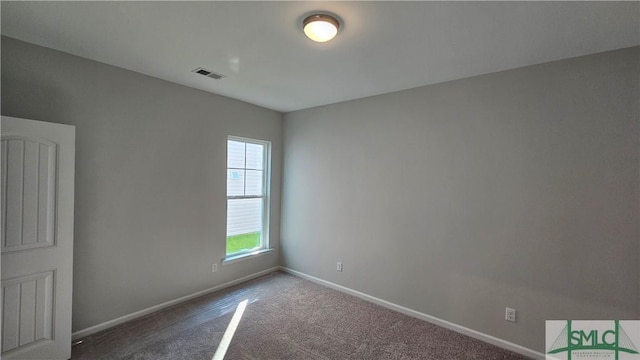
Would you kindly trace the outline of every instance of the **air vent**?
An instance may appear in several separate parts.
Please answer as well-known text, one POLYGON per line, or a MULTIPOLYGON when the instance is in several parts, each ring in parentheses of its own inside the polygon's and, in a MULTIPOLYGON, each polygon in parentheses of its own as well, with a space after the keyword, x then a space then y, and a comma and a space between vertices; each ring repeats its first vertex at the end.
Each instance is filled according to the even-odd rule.
POLYGON ((224 78, 225 76, 226 75, 219 74, 203 68, 199 67, 193 70, 192 71, 192 72, 218 80, 224 78))

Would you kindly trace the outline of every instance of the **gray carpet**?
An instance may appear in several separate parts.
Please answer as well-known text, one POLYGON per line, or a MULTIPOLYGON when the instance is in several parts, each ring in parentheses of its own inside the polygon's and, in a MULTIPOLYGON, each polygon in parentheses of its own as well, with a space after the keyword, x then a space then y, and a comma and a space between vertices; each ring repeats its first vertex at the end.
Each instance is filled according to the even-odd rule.
POLYGON ((246 299, 248 304, 224 359, 444 359, 527 359, 521 356, 457 333, 384 308, 288 274, 277 272, 226 290, 199 298, 88 337, 78 346, 74 348, 73 359, 211 359, 238 303, 246 299))

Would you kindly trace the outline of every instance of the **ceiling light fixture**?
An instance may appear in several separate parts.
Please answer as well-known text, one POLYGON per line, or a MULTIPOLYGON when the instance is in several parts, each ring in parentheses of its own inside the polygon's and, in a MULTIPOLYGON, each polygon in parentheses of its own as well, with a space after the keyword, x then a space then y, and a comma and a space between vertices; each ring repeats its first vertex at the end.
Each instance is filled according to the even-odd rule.
POLYGON ((307 17, 303 20, 303 28, 305 35, 315 42, 325 42, 333 39, 336 35, 340 26, 339 21, 333 16, 326 14, 314 14, 307 17))

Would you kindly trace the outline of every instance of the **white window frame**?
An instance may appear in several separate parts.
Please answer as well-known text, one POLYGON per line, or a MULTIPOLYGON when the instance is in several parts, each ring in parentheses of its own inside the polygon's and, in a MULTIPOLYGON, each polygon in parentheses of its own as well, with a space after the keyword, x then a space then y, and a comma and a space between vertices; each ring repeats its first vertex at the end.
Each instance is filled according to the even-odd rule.
MULTIPOLYGON (((229 168, 228 159, 228 145, 229 141, 234 141, 263 146, 264 151, 263 154, 263 196, 248 195, 236 196, 226 196, 225 223, 225 257, 222 261, 226 263, 231 262, 254 255, 259 255, 271 251, 269 246, 270 210, 270 191, 271 169, 271 142, 269 141, 229 135, 226 144, 226 156, 225 160, 226 164, 226 173, 229 168), (250 199, 252 198, 263 198, 262 220, 261 233, 261 242, 259 248, 250 249, 230 254, 226 254, 227 244, 227 225, 228 205, 230 199, 250 199)), ((225 182, 227 186, 228 177, 225 182)))

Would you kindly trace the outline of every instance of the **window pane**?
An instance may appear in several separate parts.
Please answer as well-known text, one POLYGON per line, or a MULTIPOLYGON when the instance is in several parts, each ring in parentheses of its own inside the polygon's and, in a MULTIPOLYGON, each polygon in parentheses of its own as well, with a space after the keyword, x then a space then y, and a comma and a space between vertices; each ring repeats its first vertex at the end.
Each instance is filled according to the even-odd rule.
POLYGON ((255 198, 253 199, 228 199, 227 204, 227 254, 230 254, 246 250, 257 248, 262 246, 262 220, 263 198, 255 198))
POLYGON ((227 172, 227 196, 241 196, 245 195, 244 190, 245 172, 244 170, 228 169, 227 172))
POLYGON ((264 147, 263 145, 247 143, 246 146, 246 169, 252 169, 263 170, 263 163, 264 147))
POLYGON ((228 140, 227 159, 227 168, 245 168, 245 143, 236 141, 228 140))
POLYGON ((263 195, 263 177, 262 179, 263 172, 255 170, 246 170, 246 184, 245 195, 263 195))
POLYGON ((250 199, 228 199, 227 212, 227 236, 234 235, 257 232, 260 232, 262 228, 261 224, 263 198, 252 198, 250 199))

